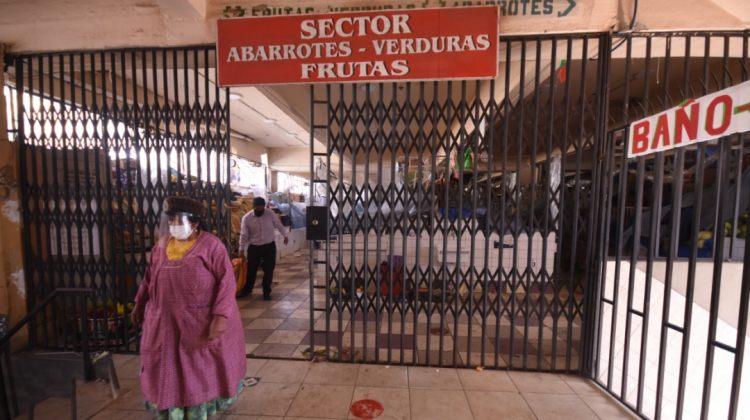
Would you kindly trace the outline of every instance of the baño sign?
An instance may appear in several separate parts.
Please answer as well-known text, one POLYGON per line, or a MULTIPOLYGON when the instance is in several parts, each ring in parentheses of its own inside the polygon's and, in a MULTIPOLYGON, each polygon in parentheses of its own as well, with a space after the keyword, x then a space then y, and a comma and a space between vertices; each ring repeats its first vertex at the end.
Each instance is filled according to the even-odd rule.
POLYGON ((630 127, 628 153, 629 158, 691 145, 740 132, 750 131, 750 80, 696 100, 688 100, 676 107, 656 115, 632 123, 630 127))
POLYGON ((361 82, 411 80, 476 79, 497 77, 498 66, 498 7, 473 7, 366 12, 223 19, 218 21, 217 54, 219 86, 232 86, 272 84, 361 82))

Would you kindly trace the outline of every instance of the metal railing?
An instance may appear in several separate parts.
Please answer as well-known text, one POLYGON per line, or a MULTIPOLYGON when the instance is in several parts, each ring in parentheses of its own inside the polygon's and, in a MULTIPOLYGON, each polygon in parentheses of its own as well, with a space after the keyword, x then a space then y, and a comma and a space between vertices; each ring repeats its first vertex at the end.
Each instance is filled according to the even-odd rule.
POLYGON ((749 63, 748 32, 724 33, 636 34, 614 37, 609 82, 609 133, 601 139, 605 149, 599 174, 602 203, 598 233, 598 281, 601 286, 595 307, 594 367, 591 377, 641 417, 657 419, 750 418, 750 407, 740 395, 750 390, 750 384, 742 383, 746 342, 748 310, 750 303, 750 247, 742 251, 741 223, 746 229, 750 174, 750 134, 742 133, 628 160, 628 126, 633 122, 748 80, 749 63))
POLYGON ((3 420, 10 420, 16 417, 19 413, 15 390, 13 384, 13 375, 10 363, 10 342, 14 335, 26 327, 35 316, 45 309, 60 295, 78 295, 78 302, 80 306, 72 308, 73 321, 77 312, 82 320, 80 327, 80 339, 75 347, 81 354, 83 359, 84 377, 88 380, 92 380, 94 376, 93 365, 91 358, 87 314, 86 295, 93 294, 94 290, 90 288, 59 288, 54 290, 48 295, 5 335, 0 338, 0 414, 3 420))

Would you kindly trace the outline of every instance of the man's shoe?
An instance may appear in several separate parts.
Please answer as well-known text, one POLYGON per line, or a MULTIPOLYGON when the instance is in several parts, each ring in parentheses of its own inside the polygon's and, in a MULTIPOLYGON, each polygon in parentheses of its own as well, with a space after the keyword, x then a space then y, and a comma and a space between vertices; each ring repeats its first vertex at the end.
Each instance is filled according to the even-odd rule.
POLYGON ((247 297, 251 295, 253 293, 251 292, 241 292, 240 294, 236 295, 236 299, 242 299, 247 297))
POLYGON ((270 301, 271 299, 271 295, 269 294, 265 295, 264 295, 263 299, 266 301, 270 301))

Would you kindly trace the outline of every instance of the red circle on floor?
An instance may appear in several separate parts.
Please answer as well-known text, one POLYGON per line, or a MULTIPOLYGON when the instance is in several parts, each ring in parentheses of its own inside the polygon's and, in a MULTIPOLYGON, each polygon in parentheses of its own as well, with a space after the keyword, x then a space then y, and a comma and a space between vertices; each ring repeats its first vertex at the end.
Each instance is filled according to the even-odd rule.
POLYGON ((360 419, 374 419, 381 416, 384 411, 383 407, 378 401, 366 399, 355 402, 351 407, 351 413, 356 417, 360 419))

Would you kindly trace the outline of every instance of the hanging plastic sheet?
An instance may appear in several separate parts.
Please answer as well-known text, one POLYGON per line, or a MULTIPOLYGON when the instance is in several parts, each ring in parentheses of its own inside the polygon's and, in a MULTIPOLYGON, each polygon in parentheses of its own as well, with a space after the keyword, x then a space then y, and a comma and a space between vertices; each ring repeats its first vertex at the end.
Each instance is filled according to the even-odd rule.
POLYGON ((554 157, 550 161, 550 167, 549 180, 552 197, 550 197, 550 211, 551 219, 554 220, 560 212, 557 203, 560 199, 560 192, 559 187, 561 183, 561 179, 562 157, 559 155, 554 157), (555 199, 558 200, 556 203, 555 199))

